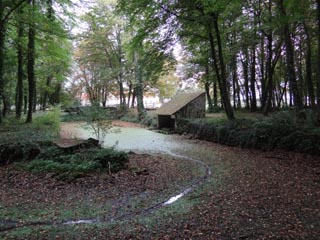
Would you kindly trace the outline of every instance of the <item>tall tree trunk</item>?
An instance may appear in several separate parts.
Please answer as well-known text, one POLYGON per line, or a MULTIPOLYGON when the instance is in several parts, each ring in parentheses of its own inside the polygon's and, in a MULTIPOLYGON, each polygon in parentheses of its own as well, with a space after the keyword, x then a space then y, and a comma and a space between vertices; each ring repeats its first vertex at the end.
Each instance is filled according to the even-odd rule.
POLYGON ((265 72, 265 41, 264 37, 261 38, 260 47, 261 51, 260 58, 260 71, 261 79, 260 78, 261 85, 260 98, 261 106, 262 111, 266 103, 267 97, 267 93, 266 86, 267 86, 266 82, 267 80, 265 72))
POLYGON ((2 117, 3 119, 1 108, 2 110, 2 106, 4 99, 4 82, 3 75, 4 65, 3 67, 4 61, 4 44, 5 40, 6 24, 9 19, 11 15, 19 6, 23 4, 26 0, 21 0, 17 2, 6 1, 0 0, 0 125, 2 122, 2 117), (11 8, 9 8, 5 13, 5 8, 8 7, 9 2, 11 8))
POLYGON ((23 74, 24 76, 23 69, 23 50, 22 41, 24 30, 23 22, 20 20, 21 14, 22 14, 20 9, 19 13, 18 40, 17 51, 18 59, 17 74, 17 78, 16 97, 16 119, 20 119, 22 114, 23 96, 23 74))
MULTIPOLYGON (((291 33, 289 27, 289 23, 285 22, 283 26, 284 41, 286 50, 286 57, 287 71, 287 75, 289 80, 290 88, 292 91, 294 106, 298 108, 298 109, 302 109, 303 106, 302 101, 297 82, 295 70, 294 51, 293 45, 291 37, 291 33)), ((278 0, 278 6, 281 14, 283 18, 287 18, 287 15, 283 0, 278 0)))
POLYGON ((218 109, 218 97, 217 84, 215 80, 213 83, 213 104, 215 109, 218 109))
POLYGON ((250 108, 249 101, 249 72, 248 67, 249 57, 248 50, 246 49, 244 49, 244 55, 245 59, 242 59, 242 63, 243 73, 244 81, 245 99, 245 108, 248 109, 250 108))
POLYGON ((234 75, 233 76, 232 81, 233 95, 232 93, 233 108, 236 109, 237 107, 237 94, 238 90, 236 85, 236 81, 234 75))
POLYGON ((1 29, 3 29, 0 25, 0 125, 2 122, 2 117, 3 119, 2 111, 4 95, 4 87, 3 70, 4 58, 4 49, 3 51, 4 45, 4 33, 1 29))
POLYGON ((221 38, 219 28, 218 21, 218 17, 216 13, 212 13, 213 28, 215 31, 216 38, 218 46, 218 56, 216 56, 216 52, 214 39, 213 32, 212 34, 210 23, 208 27, 208 28, 210 47, 210 53, 213 60, 213 68, 215 69, 218 82, 220 90, 220 94, 223 106, 227 116, 230 120, 234 119, 234 113, 230 102, 228 88, 227 83, 226 70, 224 62, 222 46, 221 38))
POLYGON ((273 80, 272 61, 273 51, 272 47, 273 41, 272 33, 269 33, 267 36, 267 47, 268 51, 267 58, 267 63, 266 67, 267 75, 267 83, 265 91, 266 91, 266 97, 265 101, 266 101, 263 105, 263 114, 268 115, 269 112, 271 107, 273 94, 273 80))
POLYGON ((120 102, 120 106, 125 106, 126 104, 126 99, 124 91, 122 76, 122 74, 119 74, 118 78, 119 92, 120 102))
POLYGON ((129 108, 130 107, 130 103, 133 89, 132 88, 132 84, 131 80, 128 84, 129 86, 128 93, 127 104, 127 108, 129 108))
POLYGON ((10 112, 10 104, 11 106, 10 101, 8 95, 4 94, 3 97, 3 116, 5 119, 6 115, 10 112))
POLYGON ((218 56, 221 73, 221 81, 220 92, 223 103, 228 119, 231 120, 235 118, 234 113, 232 107, 230 103, 229 94, 227 83, 226 68, 224 63, 223 50, 220 32, 218 22, 218 14, 214 14, 213 21, 217 42, 218 48, 218 56))
POLYGON ((0 0, 0 125, 2 122, 2 117, 3 119, 2 112, 3 99, 4 85, 3 73, 4 55, 4 48, 5 28, 5 24, 3 20, 4 15, 4 11, 3 0, 0 0))
POLYGON ((135 103, 136 97, 135 89, 133 89, 132 95, 131 108, 134 108, 135 107, 135 103))
POLYGON ((123 56, 122 45, 121 30, 119 29, 116 30, 116 34, 118 49, 117 47, 118 55, 118 61, 120 72, 119 70, 118 79, 119 88, 120 100, 120 106, 122 107, 126 107, 126 98, 123 85, 123 56))
MULTIPOLYGON (((62 85, 59 81, 58 84, 57 82, 54 88, 54 92, 51 94, 50 99, 50 103, 51 105, 55 105, 60 104, 61 98, 60 100, 62 85)), ((93 98, 94 98, 93 102, 93 106, 95 104, 99 104, 99 102, 100 100, 98 95, 99 94, 95 93, 93 98)), ((100 93, 100 90, 99 91, 100 93)))
POLYGON ((138 115, 139 120, 141 120, 145 117, 144 114, 143 94, 143 80, 142 71, 142 67, 139 60, 139 56, 138 52, 135 52, 134 56, 135 60, 135 76, 136 82, 135 89, 135 93, 137 101, 137 105, 138 115))
POLYGON ((210 93, 210 87, 211 83, 209 79, 209 67, 207 64, 206 68, 205 85, 205 90, 207 98, 208 104, 208 112, 211 113, 213 112, 213 106, 212 99, 210 93))
POLYGON ((317 38, 318 45, 317 56, 317 76, 316 80, 317 86, 317 101, 318 123, 320 126, 320 0, 317 0, 317 25, 318 29, 317 38))
POLYGON ((233 77, 236 84, 236 88, 237 104, 237 108, 240 109, 242 108, 241 103, 241 90, 237 76, 237 72, 235 68, 234 72, 233 77))
MULTIPOLYGON (((35 31, 34 24, 32 21, 29 25, 28 42, 28 52, 27 56, 28 64, 27 62, 28 81, 28 85, 29 89, 28 90, 29 94, 28 101, 28 110, 26 123, 30 123, 32 122, 32 118, 34 103, 35 95, 34 97, 35 89, 35 77, 34 73, 35 53, 35 31)), ((31 15, 33 21, 33 15, 34 7, 35 3, 34 0, 29 0, 28 2, 32 10, 30 10, 30 17, 31 15)))
POLYGON ((27 114, 28 104, 28 98, 27 94, 24 94, 24 100, 23 104, 24 102, 24 107, 23 111, 25 115, 27 114))
POLYGON ((251 52, 251 57, 250 74, 250 83, 251 101, 251 112, 255 112, 257 109, 256 91, 255 83, 256 81, 256 61, 255 46, 253 46, 251 52))
POLYGON ((52 76, 48 75, 50 76, 47 76, 46 84, 46 88, 43 94, 42 105, 42 110, 46 110, 48 100, 49 94, 48 90, 50 87, 51 82, 52 78, 52 76))

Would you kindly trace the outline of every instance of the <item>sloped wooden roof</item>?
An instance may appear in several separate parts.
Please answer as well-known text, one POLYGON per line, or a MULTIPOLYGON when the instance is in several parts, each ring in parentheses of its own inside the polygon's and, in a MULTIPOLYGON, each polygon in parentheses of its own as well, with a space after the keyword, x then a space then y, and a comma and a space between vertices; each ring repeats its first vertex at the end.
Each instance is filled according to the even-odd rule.
POLYGON ((197 98, 203 94, 205 93, 203 92, 196 92, 192 93, 185 93, 179 94, 175 96, 168 102, 162 105, 156 112, 156 114, 161 115, 172 115, 176 113, 178 111, 197 98))

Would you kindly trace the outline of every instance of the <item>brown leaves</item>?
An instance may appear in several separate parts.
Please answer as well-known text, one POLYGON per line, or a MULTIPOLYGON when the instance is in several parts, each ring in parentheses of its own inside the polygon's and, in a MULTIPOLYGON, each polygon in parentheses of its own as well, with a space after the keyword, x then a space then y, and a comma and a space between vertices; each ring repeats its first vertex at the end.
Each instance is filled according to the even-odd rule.
MULTIPOLYGON (((206 146, 208 151, 214 151, 215 157, 208 160, 213 170, 213 175, 202 189, 187 195, 184 201, 193 202, 193 207, 179 213, 167 212, 165 217, 161 216, 148 225, 139 222, 140 216, 125 223, 125 227, 115 224, 112 228, 86 229, 82 238, 111 239, 273 239, 320 239, 320 162, 318 157, 282 152, 270 152, 266 153, 219 146, 211 143, 198 143, 206 146)), ((65 211, 71 210, 70 217, 96 216, 105 217, 107 213, 113 216, 118 216, 126 212, 134 213, 154 200, 153 196, 160 196, 165 189, 190 181, 195 177, 188 164, 180 163, 159 157, 146 155, 130 154, 130 170, 120 172, 114 175, 99 174, 80 179, 70 184, 57 181, 49 175, 35 176, 16 170, 9 166, 0 168, 0 211, 4 213, 3 208, 14 208, 20 205, 19 209, 29 213, 31 219, 51 219, 55 221, 68 216, 60 211, 62 202, 65 211), (39 211, 35 213, 29 210, 36 207, 39 211), (83 210, 79 209, 79 205, 87 207, 83 210), (48 212, 42 211, 47 208, 48 212)))

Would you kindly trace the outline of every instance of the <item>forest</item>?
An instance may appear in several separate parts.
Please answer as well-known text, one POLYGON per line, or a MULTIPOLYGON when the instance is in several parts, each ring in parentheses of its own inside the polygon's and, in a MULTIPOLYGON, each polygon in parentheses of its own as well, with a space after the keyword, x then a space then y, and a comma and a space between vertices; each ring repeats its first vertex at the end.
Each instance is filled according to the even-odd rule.
POLYGON ((320 239, 320 0, 42 0, 0 0, 0 239, 254 239, 320 239), (160 129, 160 113, 149 99, 157 99, 160 105, 175 97, 188 95, 197 96, 190 105, 179 105, 186 112, 192 107, 199 109, 201 104, 201 118, 184 117, 177 112, 161 115, 169 124, 160 129))
POLYGON ((198 86, 206 92, 209 113, 223 108, 229 120, 235 118, 234 109, 244 109, 265 114, 280 109, 295 109, 299 112, 304 109, 310 109, 319 115, 320 83, 320 12, 319 1, 284 0, 268 1, 255 0, 227 2, 223 1, 149 1, 145 0, 125 1, 95 1, 95 3, 75 2, 66 0, 28 1, 17 1, 1 0, 0 5, 0 91, 1 121, 13 110, 18 120, 25 113, 27 122, 31 122, 33 111, 61 104, 69 105, 85 93, 91 104, 105 106, 108 98, 113 95, 118 99, 120 106, 132 106, 136 103, 140 114, 144 111, 143 97, 148 91, 163 98, 169 98, 177 92, 181 83, 190 79, 197 82, 198 86), (86 11, 77 19, 74 9, 86 7, 86 11), (178 61, 174 53, 178 45, 180 49, 178 61), (176 73, 178 64, 182 65, 180 73, 176 73))

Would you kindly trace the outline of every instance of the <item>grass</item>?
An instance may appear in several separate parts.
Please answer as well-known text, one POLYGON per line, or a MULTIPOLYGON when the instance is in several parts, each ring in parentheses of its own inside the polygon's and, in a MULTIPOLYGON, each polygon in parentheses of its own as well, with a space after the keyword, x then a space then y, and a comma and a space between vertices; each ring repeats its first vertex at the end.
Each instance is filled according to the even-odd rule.
POLYGON ((34 116, 33 123, 25 123, 25 119, 18 120, 13 116, 9 116, 4 119, 4 123, 0 127, 0 144, 11 143, 18 143, 29 142, 48 141, 58 136, 60 128, 60 108, 55 108, 52 110, 47 112, 35 114, 34 116))

